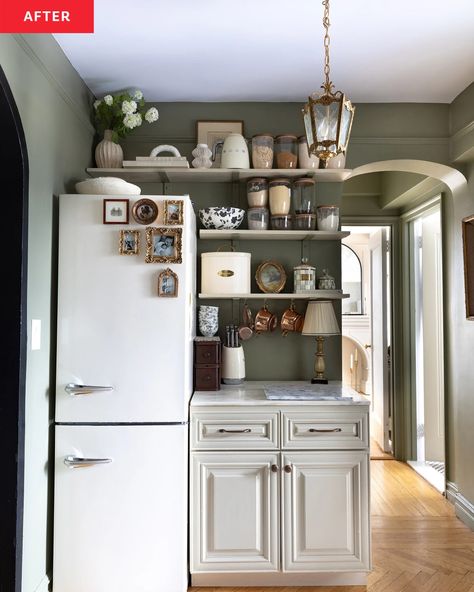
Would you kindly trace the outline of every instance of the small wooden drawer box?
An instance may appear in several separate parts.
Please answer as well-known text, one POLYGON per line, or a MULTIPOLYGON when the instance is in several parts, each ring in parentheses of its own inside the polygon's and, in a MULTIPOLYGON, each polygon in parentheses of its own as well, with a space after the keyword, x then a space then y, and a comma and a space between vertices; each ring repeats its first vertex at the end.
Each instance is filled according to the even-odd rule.
POLYGON ((221 343, 219 337, 196 337, 194 341, 194 391, 216 391, 220 390, 221 376, 221 343))

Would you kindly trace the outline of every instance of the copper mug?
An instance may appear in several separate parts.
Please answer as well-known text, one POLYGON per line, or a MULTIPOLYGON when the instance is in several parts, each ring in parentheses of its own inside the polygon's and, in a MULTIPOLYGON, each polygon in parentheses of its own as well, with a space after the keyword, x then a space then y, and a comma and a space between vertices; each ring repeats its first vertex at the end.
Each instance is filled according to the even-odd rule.
POLYGON ((254 326, 256 333, 261 333, 269 331, 274 331, 278 323, 278 319, 272 312, 267 309, 266 305, 258 311, 255 317, 254 326))
POLYGON ((285 310, 283 314, 281 319, 281 323, 282 335, 285 336, 290 332, 301 332, 303 327, 304 321, 304 316, 297 312, 293 304, 289 308, 285 310))

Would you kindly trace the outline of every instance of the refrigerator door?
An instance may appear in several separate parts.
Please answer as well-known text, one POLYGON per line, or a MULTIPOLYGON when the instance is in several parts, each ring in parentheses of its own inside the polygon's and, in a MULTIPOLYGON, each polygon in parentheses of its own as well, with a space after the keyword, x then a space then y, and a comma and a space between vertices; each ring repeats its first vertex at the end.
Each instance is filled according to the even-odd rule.
POLYGON ((187 431, 185 426, 56 426, 54 538, 54 567, 53 592, 185 592, 187 588, 187 500, 187 431))
MULTIPOLYGON (((196 260, 195 216, 188 196, 175 197, 184 201, 184 226, 172 227, 182 230, 182 264, 145 263, 146 241, 145 227, 138 225, 102 224, 103 196, 63 195, 60 199, 59 234, 56 423, 136 423, 185 422, 188 417, 188 401, 192 393, 192 352, 194 329, 195 270, 196 260), (158 274, 168 267, 172 269, 179 277, 177 297, 158 297, 158 274), (138 230, 140 234, 140 255, 119 255, 120 230, 138 230)), ((154 226, 162 225, 164 197, 148 196, 158 204, 159 217, 154 226)))

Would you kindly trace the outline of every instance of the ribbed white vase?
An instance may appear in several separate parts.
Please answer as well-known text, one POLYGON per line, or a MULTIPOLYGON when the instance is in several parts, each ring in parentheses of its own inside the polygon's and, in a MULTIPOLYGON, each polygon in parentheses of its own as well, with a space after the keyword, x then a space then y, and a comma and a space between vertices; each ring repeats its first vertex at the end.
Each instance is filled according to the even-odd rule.
POLYGON ((95 159, 98 168, 121 168, 123 165, 123 152, 122 148, 119 144, 112 141, 112 130, 104 130, 104 137, 97 145, 95 151, 95 159))

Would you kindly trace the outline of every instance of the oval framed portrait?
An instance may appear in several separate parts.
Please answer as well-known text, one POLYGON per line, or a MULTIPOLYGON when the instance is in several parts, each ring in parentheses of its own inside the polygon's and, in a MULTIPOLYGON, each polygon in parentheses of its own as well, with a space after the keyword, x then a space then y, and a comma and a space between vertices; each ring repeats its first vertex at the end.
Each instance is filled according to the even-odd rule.
POLYGON ((157 219, 158 215, 158 207, 156 203, 152 200, 147 198, 143 198, 134 203, 132 210, 132 216, 137 223, 146 225, 153 223, 157 219))
POLYGON ((282 265, 278 262, 272 260, 268 260, 259 265, 256 271, 255 279, 260 290, 265 293, 279 293, 285 286, 287 278, 286 273, 282 265))

